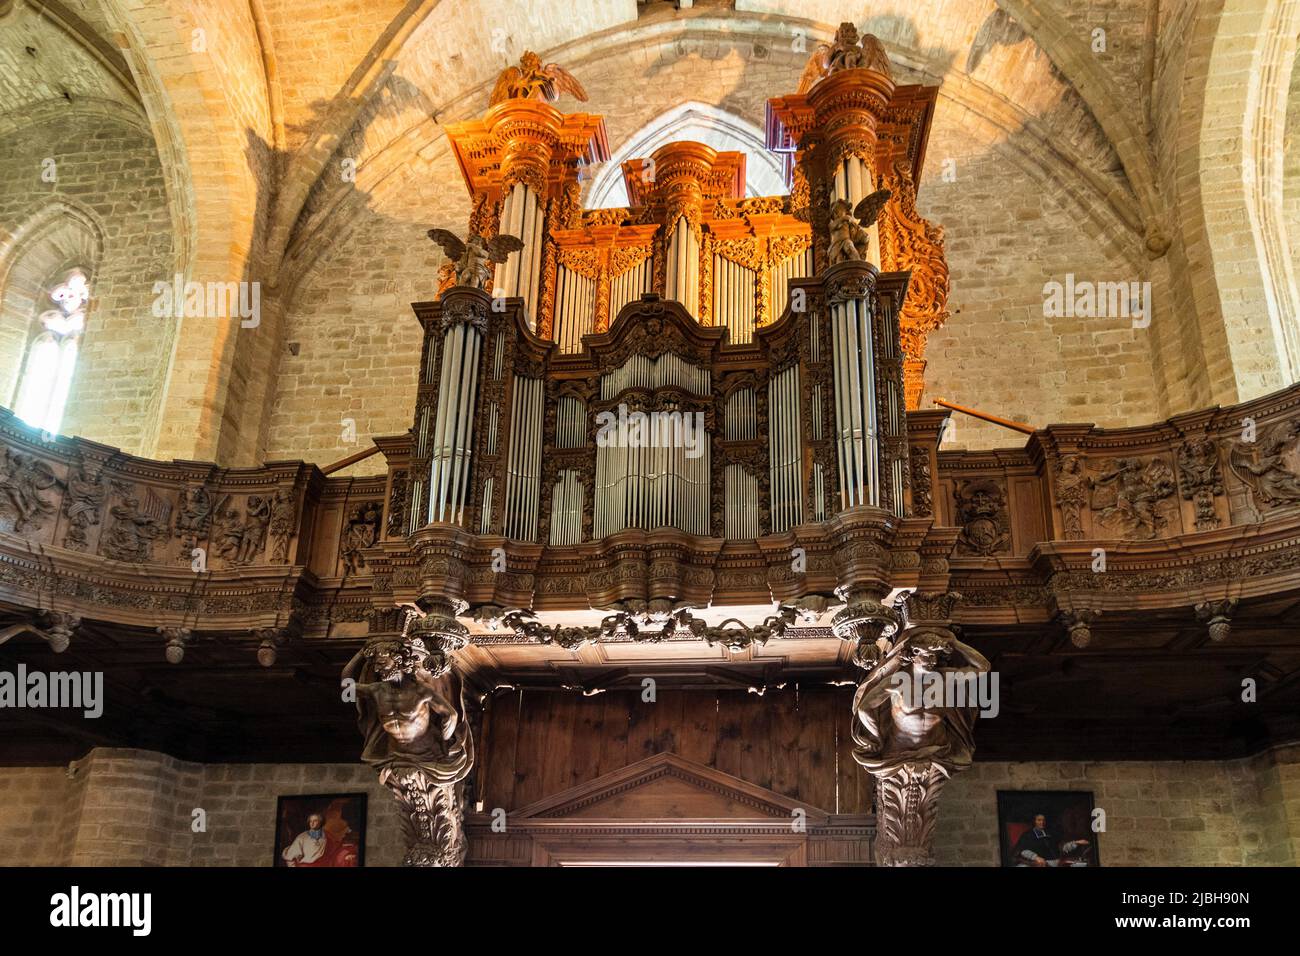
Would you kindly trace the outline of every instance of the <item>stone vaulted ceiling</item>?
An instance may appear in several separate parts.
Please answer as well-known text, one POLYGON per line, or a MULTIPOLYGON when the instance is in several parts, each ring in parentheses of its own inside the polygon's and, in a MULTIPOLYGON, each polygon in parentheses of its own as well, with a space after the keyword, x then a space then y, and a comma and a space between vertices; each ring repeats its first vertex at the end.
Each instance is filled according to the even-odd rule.
MULTIPOLYGON (((179 328, 149 436, 137 448, 155 455, 252 461, 276 447, 268 432, 277 400, 273 385, 296 297, 377 214, 396 227, 461 226, 467 208, 440 124, 479 114, 497 72, 527 48, 566 65, 590 92, 589 110, 606 114, 613 150, 673 108, 703 97, 749 124, 761 124, 761 103, 782 84, 793 85, 810 49, 844 19, 880 36, 902 78, 941 86, 927 178, 937 178, 944 157, 973 147, 1020 172, 1029 191, 1051 191, 1087 242, 1158 286, 1178 320, 1156 330, 1142 347, 1155 371, 1151 385, 1132 392, 1126 416, 1149 421, 1171 411, 1258 395, 1294 380, 1297 297, 1283 204, 1282 165, 1265 159, 1281 141, 1295 40, 1296 3, 1109 0, 885 0, 867 5, 839 0, 701 0, 687 10, 669 2, 496 0, 8 0, 0 3, 0 130, 11 133, 56 115, 97 115, 149 131, 157 150, 171 215, 174 270, 201 281, 261 280, 272 298, 265 334, 240 337, 237 330, 212 326, 179 328), (1243 53, 1218 31, 1228 16, 1273 39, 1243 53), (1265 78, 1236 98, 1220 96, 1218 78, 1266 66, 1265 78), (1261 101, 1278 115, 1258 120, 1261 101), (403 200, 429 197, 417 210, 403 200)), ((1101 416, 1085 398, 1022 410, 1033 417, 1101 416)), ((984 294, 961 264, 963 235, 950 229, 955 291, 984 294)), ((998 204, 1000 184, 959 179, 955 191, 998 204)))

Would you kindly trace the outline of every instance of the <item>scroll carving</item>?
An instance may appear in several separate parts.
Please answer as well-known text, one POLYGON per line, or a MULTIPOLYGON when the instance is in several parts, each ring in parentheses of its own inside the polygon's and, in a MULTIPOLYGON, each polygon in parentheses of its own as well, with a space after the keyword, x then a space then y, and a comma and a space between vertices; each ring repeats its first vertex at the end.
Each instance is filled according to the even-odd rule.
POLYGON ((916 207, 916 188, 909 165, 904 158, 894 163, 890 185, 894 197, 880 218, 882 261, 887 269, 911 271, 907 295, 900 313, 900 323, 905 352, 905 395, 908 409, 918 409, 923 388, 924 352, 928 335, 943 325, 948 317, 949 272, 945 257, 943 228, 920 216, 916 207))

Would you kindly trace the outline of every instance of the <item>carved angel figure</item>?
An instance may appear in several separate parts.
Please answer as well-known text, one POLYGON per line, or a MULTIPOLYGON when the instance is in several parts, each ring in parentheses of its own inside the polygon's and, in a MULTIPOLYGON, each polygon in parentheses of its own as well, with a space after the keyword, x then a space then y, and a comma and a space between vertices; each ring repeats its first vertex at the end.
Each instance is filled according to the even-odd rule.
POLYGON ((509 254, 523 249, 523 242, 512 235, 501 235, 488 239, 472 233, 465 241, 446 229, 430 229, 426 235, 441 246, 446 256, 455 263, 456 284, 476 288, 484 288, 492 275, 493 264, 505 262, 509 254))
POLYGON ((831 205, 829 222, 830 242, 828 258, 831 264, 849 260, 862 261, 867 259, 870 243, 869 227, 875 223, 882 209, 892 194, 889 189, 880 189, 862 199, 855 208, 847 200, 837 199, 831 205))
POLYGON ((978 674, 990 671, 990 663, 978 652, 945 632, 917 629, 895 644, 857 689, 853 705, 855 717, 853 732, 855 760, 872 774, 887 775, 908 764, 937 765, 948 773, 968 767, 974 751, 973 728, 978 715, 977 706, 949 706, 949 700, 938 706, 927 706, 923 694, 919 700, 913 689, 930 681, 942 681, 945 674, 978 674))
POLYGON ((848 69, 867 69, 892 77, 888 55, 879 39, 869 33, 860 38, 856 27, 850 22, 842 22, 839 27, 832 42, 819 44, 811 56, 801 76, 798 92, 804 94, 821 80, 835 72, 848 69))
POLYGON ((174 531, 177 536, 200 536, 207 530, 211 515, 213 504, 212 495, 206 487, 198 485, 188 487, 182 491, 179 510, 176 518, 174 531))
POLYGON ((510 99, 541 99, 549 103, 555 103, 563 93, 585 103, 588 97, 580 83, 566 70, 555 63, 541 64, 540 57, 532 51, 526 51, 522 55, 518 66, 507 67, 498 77, 491 96, 489 106, 510 99))
POLYGON ((1255 442, 1235 441, 1229 455, 1229 464, 1233 474, 1250 488, 1257 502, 1270 506, 1300 503, 1300 478, 1287 461, 1286 454, 1300 439, 1300 425, 1291 421, 1283 421, 1266 428, 1255 442))
POLYGON ((92 478, 82 463, 76 472, 70 473, 67 483, 68 493, 64 500, 64 510, 70 522, 63 546, 79 550, 88 546, 87 528, 100 523, 100 510, 108 494, 108 487, 102 474, 97 474, 92 478))
POLYGON ((40 530, 46 518, 55 512, 56 506, 43 497, 42 493, 55 485, 57 480, 49 465, 31 456, 12 451, 0 448, 0 509, 11 511, 15 515, 14 530, 19 533, 40 530))

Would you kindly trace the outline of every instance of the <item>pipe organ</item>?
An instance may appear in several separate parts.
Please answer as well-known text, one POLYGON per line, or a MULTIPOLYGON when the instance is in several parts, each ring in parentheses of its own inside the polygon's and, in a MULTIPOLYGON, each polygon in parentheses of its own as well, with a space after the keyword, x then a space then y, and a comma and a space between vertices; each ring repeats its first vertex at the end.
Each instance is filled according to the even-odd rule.
POLYGON ((480 120, 450 125, 447 132, 473 198, 472 232, 514 235, 524 247, 494 267, 489 290, 450 284, 435 301, 414 306, 425 328, 425 355, 408 490, 412 533, 421 521, 547 549, 581 549, 625 535, 669 531, 707 540, 755 544, 862 508, 901 518, 909 513, 910 479, 906 419, 918 335, 906 316, 941 312, 947 283, 935 230, 915 213, 915 194, 933 103, 933 89, 899 86, 880 66, 834 71, 804 92, 770 100, 767 121, 768 147, 783 156, 790 192, 784 196, 745 197, 745 155, 691 142, 672 142, 622 165, 630 206, 616 209, 581 209, 583 169, 608 157, 603 123, 596 115, 566 114, 538 99, 506 99, 480 120), (836 198, 855 203, 883 187, 893 194, 858 257, 832 262, 828 207, 836 198), (925 302, 911 302, 918 277, 925 302))

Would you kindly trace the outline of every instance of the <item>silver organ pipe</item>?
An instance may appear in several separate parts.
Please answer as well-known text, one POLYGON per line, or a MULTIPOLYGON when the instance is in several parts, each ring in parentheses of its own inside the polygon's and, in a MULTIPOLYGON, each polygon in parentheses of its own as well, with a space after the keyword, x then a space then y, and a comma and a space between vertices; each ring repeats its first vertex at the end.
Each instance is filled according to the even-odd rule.
POLYGON ((778 319, 782 315, 789 300, 789 287, 792 279, 813 276, 812 251, 810 246, 805 252, 798 253, 772 266, 770 272, 770 277, 772 320, 778 319))
POLYGON ((665 259, 665 298, 680 302, 694 317, 699 311, 699 242, 687 219, 683 216, 677 220, 671 233, 665 259))
POLYGON ((729 328, 729 342, 735 344, 746 344, 752 342, 756 325, 756 294, 757 272, 715 253, 713 260, 713 320, 715 325, 729 328))
POLYGON ((876 400, 871 314, 866 300, 849 299, 834 304, 831 309, 836 405, 837 452, 839 465, 842 506, 846 508, 866 504, 876 506, 880 504, 878 411, 876 400))
POLYGON ((542 445, 544 387, 542 379, 517 376, 513 381, 510 437, 505 494, 506 506, 505 537, 526 542, 536 540, 540 498, 540 476, 542 445))
POLYGON ((724 471, 725 501, 724 520, 724 536, 728 539, 757 539, 760 535, 759 480, 739 464, 729 464, 724 471))
POLYGON ((433 428, 428 521, 433 522, 461 522, 468 495, 468 487, 474 406, 476 397, 481 333, 470 324, 458 323, 444 331, 439 382, 439 400, 433 428))
MULTIPOLYGON (((723 523, 724 537, 728 539, 754 539, 760 536, 760 490, 758 478, 740 465, 734 463, 728 465, 724 471, 724 508, 723 523)), ((724 406, 724 440, 729 441, 748 441, 757 439, 757 415, 756 394, 752 388, 739 388, 728 397, 724 406)))
MULTIPOLYGON (((689 410, 636 412, 620 404, 608 410, 616 419, 598 432, 593 531, 597 539, 627 528, 673 527, 699 536, 709 534, 710 476, 710 437, 697 413, 689 410)), ((629 389, 655 390, 671 386, 702 397, 710 394, 710 372, 693 366, 670 352, 653 359, 643 355, 632 355, 624 364, 601 377, 601 400, 610 401, 629 389)))
POLYGON ((524 298, 529 327, 536 331, 538 291, 541 270, 544 218, 541 202, 533 189, 517 181, 503 202, 500 218, 499 233, 517 236, 523 243, 525 248, 509 255, 506 262, 497 265, 494 275, 493 290, 508 296, 516 296, 524 298))
POLYGON ((610 300, 608 313, 611 320, 629 303, 639 300, 643 293, 651 291, 652 267, 652 259, 647 258, 616 276, 610 279, 610 300))
POLYGON ((561 265, 557 271, 557 291, 553 326, 555 339, 560 353, 567 354, 580 352, 582 348, 582 336, 593 332, 595 309, 596 281, 561 265))
POLYGON ((570 469, 561 470, 553 490, 549 543, 553 546, 575 545, 581 542, 584 499, 584 489, 578 472, 570 469))
POLYGON ((769 389, 771 515, 773 534, 787 530, 802 522, 802 448, 800 428, 799 366, 791 366, 769 378, 769 389))

